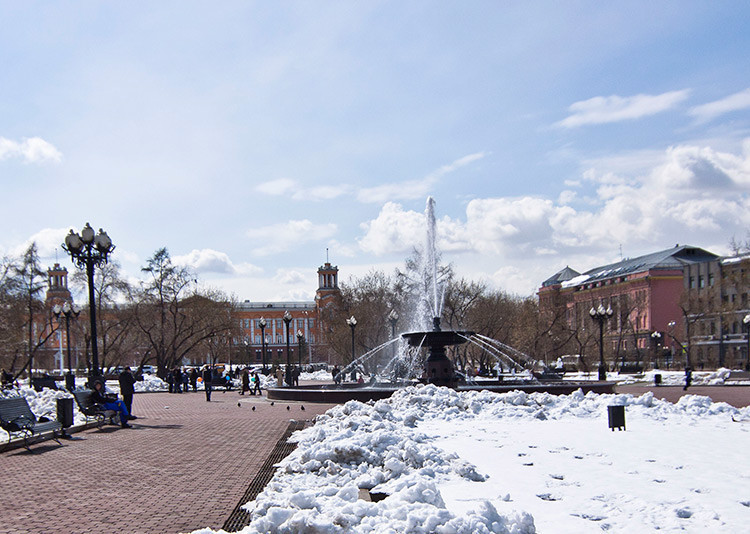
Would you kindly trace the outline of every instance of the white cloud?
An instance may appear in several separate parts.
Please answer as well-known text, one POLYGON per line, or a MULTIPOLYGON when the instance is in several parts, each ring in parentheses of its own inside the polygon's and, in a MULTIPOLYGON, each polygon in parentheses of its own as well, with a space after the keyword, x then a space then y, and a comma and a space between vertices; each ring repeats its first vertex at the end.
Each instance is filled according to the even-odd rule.
POLYGON ((590 124, 601 124, 632 120, 652 115, 671 109, 687 98, 690 90, 681 90, 668 92, 658 95, 650 95, 642 94, 626 97, 621 97, 617 95, 612 95, 607 97, 599 96, 586 100, 573 103, 569 108, 570 115, 555 125, 566 128, 572 128, 590 124))
POLYGON ((443 176, 485 157, 488 153, 480 152, 461 157, 448 164, 437 169, 422 179, 412 180, 396 183, 389 183, 374 187, 361 189, 357 195, 357 200, 364 203, 380 203, 399 200, 410 200, 427 197, 434 184, 443 176))
POLYGON ((295 269, 278 269, 273 279, 274 282, 282 285, 289 285, 302 284, 309 281, 310 277, 295 269))
POLYGON ((13 256, 19 256, 23 254, 34 241, 37 245, 37 250, 40 258, 53 258, 57 255, 64 260, 67 253, 60 247, 71 228, 45 228, 32 235, 21 244, 11 248, 10 253, 13 256))
POLYGON ((750 108, 750 88, 733 94, 721 99, 691 108, 688 113, 700 122, 707 122, 721 115, 734 111, 750 108))
POLYGON ((424 242, 426 226, 423 214, 412 211, 404 211, 401 205, 388 201, 382 208, 376 219, 362 224, 365 234, 359 242, 360 247, 363 251, 379 255, 396 252, 401 253, 410 251, 413 247, 424 242))
POLYGON ((278 196, 286 195, 293 191, 297 188, 297 184, 293 179, 286 178, 279 179, 261 183, 255 187, 256 191, 269 195, 278 196))
POLYGON ((252 239, 257 240, 262 244, 253 250, 254 255, 265 256, 282 252, 288 250, 297 243, 324 240, 332 237, 337 231, 337 227, 334 223, 320 224, 315 224, 308 220, 292 220, 287 222, 248 230, 245 234, 252 239))
POLYGON ((175 264, 189 267, 197 273, 213 273, 235 275, 253 275, 262 272, 260 268, 248 263, 234 264, 226 253, 221 252, 210 249, 204 249, 198 250, 196 249, 185 255, 175 256, 172 259, 175 264))
POLYGON ((20 142, 14 141, 0 136, 0 161, 11 158, 19 158, 27 163, 42 163, 46 161, 60 162, 62 158, 62 153, 50 143, 38 137, 25 138, 20 142))

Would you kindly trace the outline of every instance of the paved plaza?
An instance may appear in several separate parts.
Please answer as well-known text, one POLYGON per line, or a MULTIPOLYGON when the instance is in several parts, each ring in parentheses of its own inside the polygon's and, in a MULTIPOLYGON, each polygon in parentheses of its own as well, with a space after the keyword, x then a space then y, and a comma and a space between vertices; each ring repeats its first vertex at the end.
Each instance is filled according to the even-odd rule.
POLYGON ((312 419, 333 405, 313 405, 285 402, 271 403, 263 397, 240 395, 236 392, 215 391, 209 404, 203 392, 177 394, 159 393, 135 394, 133 411, 140 418, 132 422, 133 430, 110 425, 78 432, 60 446, 52 440, 33 445, 31 454, 22 448, 0 453, 3 479, 0 533, 171 533, 188 532, 203 527, 220 528, 240 500, 267 457, 286 430, 291 419, 299 420, 312 419))

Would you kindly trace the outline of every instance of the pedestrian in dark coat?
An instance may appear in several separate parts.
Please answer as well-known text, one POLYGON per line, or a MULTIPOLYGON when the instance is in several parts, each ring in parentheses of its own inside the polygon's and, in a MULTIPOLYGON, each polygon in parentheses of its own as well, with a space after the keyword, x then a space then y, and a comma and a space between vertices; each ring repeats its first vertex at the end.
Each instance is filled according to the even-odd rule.
POLYGON ((250 377, 247 368, 242 371, 241 378, 241 389, 240 394, 243 395, 246 391, 250 391, 250 377))
POLYGON ((203 382, 205 390, 206 398, 207 402, 211 400, 212 383, 213 375, 212 369, 207 364, 203 369, 202 374, 203 382))
POLYGON ((683 389, 685 391, 689 388, 692 382, 692 368, 690 367, 686 367, 685 370, 685 385, 683 389))
POLYGON ((179 367, 175 367, 173 371, 174 383, 174 393, 182 393, 182 383, 183 379, 182 377, 182 373, 179 367))
POLYGON ((120 392, 128 412, 132 418, 136 418, 132 414, 132 406, 134 391, 134 385, 136 380, 129 367, 125 367, 123 371, 119 374, 118 379, 120 386, 120 392))
POLYGON ((197 386, 198 372, 194 367, 192 368, 191 368, 189 373, 190 383, 192 387, 194 392, 197 392, 197 386))
POLYGON ((254 382, 254 387, 253 394, 258 393, 256 394, 261 395, 260 377, 257 371, 256 371, 253 376, 254 382))

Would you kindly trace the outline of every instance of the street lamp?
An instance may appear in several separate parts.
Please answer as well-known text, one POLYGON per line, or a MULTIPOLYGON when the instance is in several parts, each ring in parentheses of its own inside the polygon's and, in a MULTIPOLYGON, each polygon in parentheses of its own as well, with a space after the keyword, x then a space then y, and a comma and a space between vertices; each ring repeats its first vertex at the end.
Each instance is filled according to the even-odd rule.
POLYGON ((614 312, 609 305, 606 310, 601 303, 597 308, 592 307, 589 312, 591 318, 599 323, 600 336, 599 337, 600 360, 598 374, 598 379, 602 381, 606 380, 606 370, 604 366, 603 345, 603 324, 612 317, 614 312))
POLYGON ((262 363, 263 375, 267 374, 266 358, 265 336, 264 331, 267 323, 264 317, 261 317, 258 323, 261 330, 262 352, 262 363))
POLYGON ((290 324, 292 320, 292 317, 288 309, 283 316, 283 320, 286 326, 286 354, 287 358, 286 373, 286 380, 287 386, 291 386, 291 371, 290 348, 290 324))
POLYGON ((75 378, 72 372, 71 358, 70 335, 69 325, 71 317, 75 319, 80 313, 80 308, 76 305, 66 301, 62 306, 59 304, 55 304, 52 310, 59 322, 61 313, 65 318, 66 328, 67 362, 68 372, 65 377, 66 389, 71 393, 75 388, 75 378))
POLYGON ((653 342, 654 350, 654 368, 658 370, 658 347, 662 337, 662 333, 655 331, 651 334, 651 338, 653 342))
POLYGON ((750 314, 747 314, 743 319, 743 323, 745 324, 746 328, 747 352, 746 357, 745 370, 750 372, 750 314))
POLYGON ((351 342, 352 351, 351 359, 353 363, 355 359, 355 329, 357 322, 353 314, 349 319, 345 320, 351 329, 351 342))
POLYGON ((91 334, 92 340, 92 367, 89 378, 100 377, 98 352, 95 309, 96 305, 94 291, 94 267, 105 265, 108 261, 108 256, 114 251, 115 247, 107 233, 100 228, 96 236, 93 229, 87 221, 80 235, 71 229, 62 247, 70 255, 73 262, 79 267, 85 267, 87 276, 89 291, 89 299, 91 334))
POLYGON ((301 371, 301 361, 304 339, 304 335, 301 329, 297 329, 296 337, 298 342, 298 363, 300 371, 301 371))

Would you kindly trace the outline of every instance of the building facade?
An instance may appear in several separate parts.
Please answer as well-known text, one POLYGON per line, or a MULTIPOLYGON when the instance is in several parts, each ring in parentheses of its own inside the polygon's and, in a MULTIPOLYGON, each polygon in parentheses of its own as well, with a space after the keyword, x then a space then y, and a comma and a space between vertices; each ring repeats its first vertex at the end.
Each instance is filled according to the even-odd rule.
POLYGON ((332 358, 325 336, 325 330, 332 307, 336 306, 340 293, 338 281, 338 267, 327 262, 318 269, 318 286, 314 300, 290 302, 254 302, 247 300, 237 306, 235 313, 239 328, 239 335, 233 339, 235 361, 251 364, 263 365, 285 364, 287 360, 287 337, 291 364, 330 363, 332 358), (288 330, 283 316, 288 312, 291 317, 288 330), (261 327, 261 320, 265 321, 265 327, 261 327), (266 351, 264 360, 263 354, 264 346, 266 351))
POLYGON ((735 256, 718 258, 708 262, 686 267, 684 282, 685 297, 683 303, 688 312, 686 317, 685 336, 688 341, 687 348, 692 364, 699 369, 707 366, 711 368, 726 367, 750 369, 749 348, 750 306, 748 295, 750 291, 750 253, 735 256))
POLYGON ((604 323, 604 354, 609 367, 631 367, 684 365, 681 348, 684 344, 677 335, 685 330, 685 313, 681 305, 684 289, 686 268, 703 265, 719 257, 701 248, 689 246, 677 246, 673 248, 591 269, 582 274, 567 267, 546 280, 538 292, 540 311, 544 321, 551 326, 549 332, 556 339, 568 339, 562 350, 568 353, 580 354, 588 347, 588 354, 598 353, 598 323, 591 318, 590 309, 601 307, 613 309, 612 317, 604 323))

